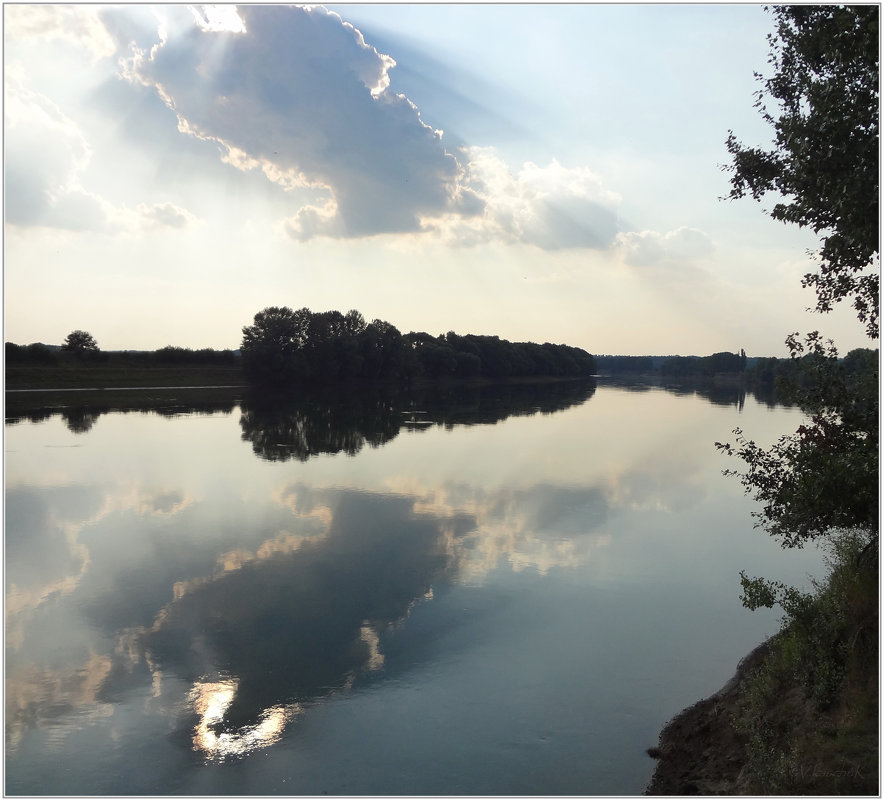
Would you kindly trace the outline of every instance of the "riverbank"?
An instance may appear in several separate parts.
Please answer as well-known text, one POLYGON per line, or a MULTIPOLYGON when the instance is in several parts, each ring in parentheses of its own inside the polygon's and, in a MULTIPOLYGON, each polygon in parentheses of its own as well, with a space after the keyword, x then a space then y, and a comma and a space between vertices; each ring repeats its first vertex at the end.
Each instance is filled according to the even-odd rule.
POLYGON ((877 663, 849 672, 837 697, 821 711, 808 697, 804 687, 792 677, 784 677, 780 671, 782 656, 781 633, 760 645, 741 661, 735 674, 720 691, 682 711, 661 730, 658 746, 648 749, 648 755, 659 761, 645 795, 877 795, 879 741, 877 663), (752 725, 746 726, 747 715, 753 715, 752 725))
POLYGON ((658 746, 648 749, 648 754, 659 762, 647 790, 646 795, 708 795, 740 793, 746 765, 747 739, 738 734, 731 723, 732 717, 738 707, 741 690, 748 676, 761 665, 770 647, 769 641, 759 646, 740 662, 736 673, 720 691, 684 710, 666 724, 661 733, 658 746))
POLYGON ((172 366, 83 365, 20 366, 7 364, 5 370, 5 390, 86 389, 172 387, 197 387, 240 386, 245 384, 241 368, 237 366, 190 365, 172 366))
MULTIPOLYGON (((403 394, 421 398, 418 408, 435 409, 439 402, 448 403, 468 414, 476 412, 476 398, 472 393, 486 389, 512 403, 518 398, 529 408, 542 409, 572 396, 570 387, 595 386, 592 378, 554 377, 468 378, 417 379, 410 382, 351 382, 277 388, 248 384, 239 370, 209 369, 191 366, 152 368, 107 368, 87 365, 62 375, 57 368, 17 370, 11 379, 8 371, 4 403, 7 422, 66 410, 92 415, 114 410, 181 409, 228 410, 241 401, 289 405, 300 399, 323 398, 334 405, 346 405, 358 398, 396 398, 403 394), (532 400, 530 396, 531 387, 561 388, 532 400), (61 378, 56 382, 49 381, 50 377, 61 378)), ((486 391, 486 404, 495 402, 486 391)))
MULTIPOLYGON (((27 366, 7 365, 5 371, 5 391, 12 392, 61 390, 115 390, 128 389, 250 387, 240 366, 214 366, 192 365, 151 367, 119 365, 84 364, 72 366, 27 366)), ((469 386, 484 386, 514 384, 546 384, 586 380, 589 376, 514 376, 459 378, 446 376, 438 378, 416 378, 408 382, 388 381, 368 382, 372 385, 408 385, 413 387, 462 385, 469 386)), ((365 382, 342 382, 341 387, 366 386, 365 382)), ((325 386, 337 386, 333 381, 325 386)))

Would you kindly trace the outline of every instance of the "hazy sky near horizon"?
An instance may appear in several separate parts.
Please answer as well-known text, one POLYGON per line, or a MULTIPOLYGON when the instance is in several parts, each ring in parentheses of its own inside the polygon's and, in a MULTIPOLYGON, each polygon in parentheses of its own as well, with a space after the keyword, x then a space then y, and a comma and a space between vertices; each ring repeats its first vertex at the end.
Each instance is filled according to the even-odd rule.
POLYGON ((819 329, 843 350, 870 344, 848 307, 824 316, 807 313, 816 297, 799 285, 817 241, 812 233, 773 222, 754 201, 721 201, 728 189, 726 138, 731 128, 746 145, 767 145, 771 135, 753 107, 754 71, 765 70, 771 17, 756 5, 353 4, 322 6, 5 5, 5 317, 6 341, 60 344, 71 329, 88 329, 103 349, 152 349, 166 346, 236 348, 256 312, 270 305, 358 311, 407 331, 495 334, 509 340, 566 343, 597 353, 705 354, 724 350, 785 357, 785 335, 819 329))

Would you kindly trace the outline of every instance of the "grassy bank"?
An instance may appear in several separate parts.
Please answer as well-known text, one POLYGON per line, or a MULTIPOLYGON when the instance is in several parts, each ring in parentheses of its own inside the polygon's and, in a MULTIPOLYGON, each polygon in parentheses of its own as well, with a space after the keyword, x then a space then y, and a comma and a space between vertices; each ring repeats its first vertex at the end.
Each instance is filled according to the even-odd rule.
POLYGON ((782 606, 785 613, 782 631, 746 658, 733 678, 722 690, 681 713, 663 729, 658 746, 648 751, 659 763, 647 792, 652 795, 719 794, 780 795, 834 795, 879 794, 878 666, 878 579, 877 544, 867 549, 862 538, 847 533, 833 543, 829 579, 809 594, 771 582, 750 582, 743 586, 758 591, 750 603, 782 606))
MULTIPOLYGON (((145 366, 86 364, 43 366, 7 366, 5 372, 6 390, 93 389, 152 387, 198 387, 231 386, 244 387, 248 385, 240 367, 190 365, 149 367, 145 366)), ((408 382, 411 386, 420 387, 433 385, 446 386, 464 385, 471 386, 484 386, 512 384, 550 384, 586 380, 586 377, 548 376, 521 376, 497 378, 459 378, 446 376, 439 378, 416 378, 408 382)), ((400 381, 382 381, 370 382, 374 385, 392 384, 399 385, 400 381)), ((342 386, 364 385, 364 381, 343 382, 342 386)), ((335 386, 334 382, 327 382, 327 386, 335 386)))
POLYGON ((244 385, 241 367, 189 365, 175 366, 131 366, 123 365, 82 364, 78 365, 49 365, 45 366, 27 365, 7 365, 5 372, 5 390, 42 389, 103 388, 122 387, 151 387, 166 386, 173 387, 196 386, 204 387, 213 386, 244 385))

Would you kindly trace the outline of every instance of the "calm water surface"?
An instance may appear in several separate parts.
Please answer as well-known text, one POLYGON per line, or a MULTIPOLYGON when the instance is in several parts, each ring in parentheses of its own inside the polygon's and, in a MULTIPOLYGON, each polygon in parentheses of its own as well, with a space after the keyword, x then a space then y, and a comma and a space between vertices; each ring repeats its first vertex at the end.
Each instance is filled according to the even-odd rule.
POLYGON ((173 400, 126 412, 77 407, 6 416, 6 794, 414 794, 634 794, 643 791, 655 764, 645 753, 671 715, 723 685, 741 657, 777 627, 777 612, 748 612, 739 605, 739 570, 801 584, 821 567, 816 551, 783 551, 754 526, 738 481, 720 475, 727 462, 713 447, 738 425, 762 445, 796 427, 800 413, 747 398, 609 385, 439 391, 416 397, 313 398, 285 404, 239 398, 198 407, 173 400))

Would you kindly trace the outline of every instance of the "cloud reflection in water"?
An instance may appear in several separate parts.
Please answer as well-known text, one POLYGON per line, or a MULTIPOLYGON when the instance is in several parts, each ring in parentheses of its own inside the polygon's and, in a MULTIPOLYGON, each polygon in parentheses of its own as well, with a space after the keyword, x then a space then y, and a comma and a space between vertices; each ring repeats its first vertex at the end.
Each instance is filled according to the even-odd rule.
MULTIPOLYGON (((286 726, 312 704, 321 703, 387 667, 384 647, 416 608, 448 583, 479 582, 492 570, 576 566, 602 541, 570 528, 573 514, 561 515, 562 504, 584 517, 600 499, 590 488, 560 495, 545 485, 506 491, 465 483, 408 487, 393 475, 381 476, 376 491, 279 479, 280 472, 255 471, 256 461, 235 462, 248 492, 201 481, 175 467, 192 464, 184 418, 172 438, 159 437, 153 425, 143 443, 131 432, 138 453, 163 455, 163 479, 126 461, 126 472, 103 474, 108 455, 98 450, 102 463, 70 457, 65 487, 7 488, 12 502, 12 568, 17 585, 6 589, 19 634, 6 644, 21 647, 14 666, 15 675, 45 673, 39 694, 8 683, 20 730, 66 715, 59 701, 72 695, 53 676, 65 675, 53 663, 56 653, 94 646, 101 659, 85 705, 113 707, 146 677, 151 710, 180 714, 182 699, 196 719, 185 724, 193 749, 211 761, 239 756, 278 742, 286 726), (57 628, 69 627, 71 644, 54 647, 34 621, 37 610, 57 628), (65 557, 57 566, 38 559, 34 528, 50 541, 49 553, 65 557), (95 478, 95 487, 79 486, 72 477, 84 472, 95 478)), ((400 430, 399 407, 373 402, 352 412, 334 407, 334 425, 300 425, 318 409, 287 409, 281 430, 255 407, 244 408, 240 433, 254 446, 288 436, 284 457, 275 460, 258 448, 263 461, 292 461, 292 454, 357 453, 360 445, 385 443, 400 430), (310 433, 300 451, 290 431, 310 433)), ((549 401, 513 387, 500 398, 469 394, 452 410, 436 398, 436 423, 487 422, 580 404, 591 390, 554 391, 549 401)), ((328 423, 330 412, 319 404, 320 419, 328 423)), ((71 660, 81 668, 84 654, 71 660)))

